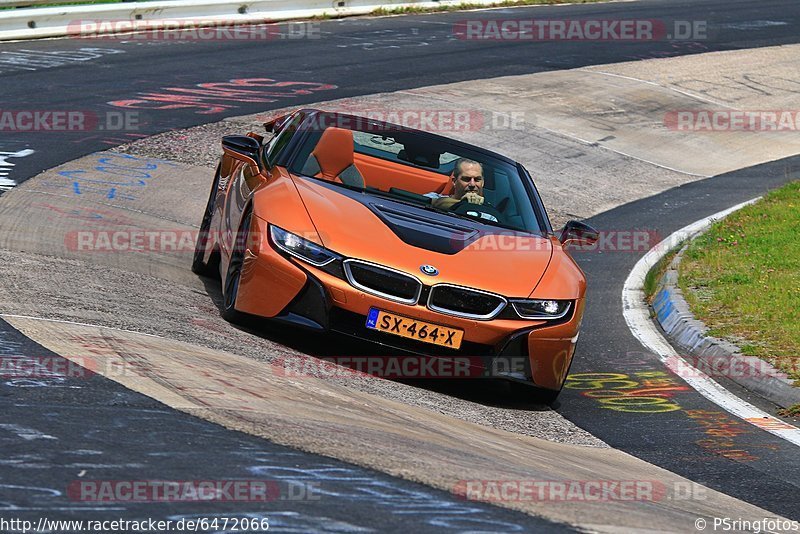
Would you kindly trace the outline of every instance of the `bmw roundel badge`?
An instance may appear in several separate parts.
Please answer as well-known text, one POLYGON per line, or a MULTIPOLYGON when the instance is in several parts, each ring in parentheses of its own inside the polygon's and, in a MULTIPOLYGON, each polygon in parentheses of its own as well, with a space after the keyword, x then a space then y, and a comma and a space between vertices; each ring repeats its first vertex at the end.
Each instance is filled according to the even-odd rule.
POLYGON ((435 267, 431 265, 426 264, 421 266, 420 267, 420 271, 425 274, 431 276, 435 276, 439 274, 439 271, 435 267))

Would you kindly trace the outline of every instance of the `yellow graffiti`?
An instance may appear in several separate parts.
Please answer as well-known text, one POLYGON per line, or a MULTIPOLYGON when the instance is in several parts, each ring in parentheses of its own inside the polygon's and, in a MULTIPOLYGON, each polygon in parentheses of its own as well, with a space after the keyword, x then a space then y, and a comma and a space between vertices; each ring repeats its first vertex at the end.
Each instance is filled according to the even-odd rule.
POLYGON ((676 411, 682 408, 676 403, 669 400, 675 392, 688 390, 690 388, 675 383, 666 373, 658 371, 635 373, 635 379, 626 374, 616 373, 581 373, 570 375, 564 387, 582 391, 581 395, 597 400, 603 408, 624 412, 650 414, 676 411))

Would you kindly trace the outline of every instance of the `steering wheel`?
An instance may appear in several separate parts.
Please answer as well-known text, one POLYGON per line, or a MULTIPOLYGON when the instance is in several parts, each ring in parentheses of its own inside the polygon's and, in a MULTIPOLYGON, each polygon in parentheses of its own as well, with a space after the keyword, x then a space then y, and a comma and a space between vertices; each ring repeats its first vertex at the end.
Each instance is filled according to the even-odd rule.
POLYGON ((459 203, 454 204, 450 211, 457 214, 470 216, 480 221, 497 222, 504 223, 504 218, 502 213, 490 204, 486 202, 482 204, 474 204, 462 199, 459 203))

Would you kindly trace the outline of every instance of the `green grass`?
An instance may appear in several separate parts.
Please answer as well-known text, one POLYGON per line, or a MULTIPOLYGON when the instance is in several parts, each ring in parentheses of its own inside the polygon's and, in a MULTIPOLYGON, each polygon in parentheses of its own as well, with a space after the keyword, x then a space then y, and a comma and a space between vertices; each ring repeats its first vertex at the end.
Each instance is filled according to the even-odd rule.
POLYGON ((410 6, 394 8, 380 8, 373 11, 372 14, 377 16, 386 15, 454 11, 495 7, 510 7, 536 5, 575 4, 604 2, 609 0, 499 0, 491 5, 472 3, 468 1, 457 5, 446 5, 427 8, 414 6, 410 6))
POLYGON ((679 249, 675 249, 669 252, 654 265, 648 272, 645 278, 643 288, 648 301, 651 302, 655 296, 661 279, 676 255, 679 249))
POLYGON ((786 417, 796 417, 800 416, 800 404, 798 404, 784 410, 779 410, 779 415, 786 417))
POLYGON ((679 284, 694 314, 711 328, 712 335, 725 338, 739 345, 744 353, 761 357, 785 372, 800 386, 800 181, 795 181, 767 195, 760 201, 737 212, 712 226, 710 230, 690 244, 681 262, 679 284))
MULTIPOLYGON (((479 4, 470 2, 466 0, 463 3, 454 5, 446 5, 430 7, 408 6, 392 8, 379 8, 372 11, 369 15, 380 16, 410 14, 418 14, 440 12, 448 12, 475 9, 481 9, 501 7, 512 7, 538 5, 577 4, 607 2, 611 0, 500 0, 490 5, 479 4)), ((326 13, 311 18, 318 20, 326 20, 341 17, 334 13, 330 14, 326 13)))

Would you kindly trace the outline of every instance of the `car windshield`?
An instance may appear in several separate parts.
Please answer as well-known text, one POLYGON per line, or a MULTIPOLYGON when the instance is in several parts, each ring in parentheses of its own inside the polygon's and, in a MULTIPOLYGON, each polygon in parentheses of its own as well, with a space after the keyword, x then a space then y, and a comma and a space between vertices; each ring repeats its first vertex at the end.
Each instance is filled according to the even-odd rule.
POLYGON ((366 194, 412 204, 457 218, 467 218, 487 224, 524 232, 539 233, 541 228, 535 213, 530 193, 516 167, 504 160, 439 137, 351 116, 322 114, 314 117, 312 126, 305 125, 306 138, 295 154, 288 168, 292 173, 356 189, 366 194), (472 176, 481 176, 482 198, 475 199, 475 195, 465 196, 453 179, 454 171, 460 163, 462 170, 469 168, 472 176))

